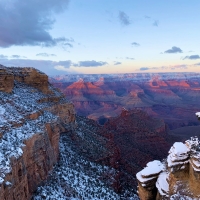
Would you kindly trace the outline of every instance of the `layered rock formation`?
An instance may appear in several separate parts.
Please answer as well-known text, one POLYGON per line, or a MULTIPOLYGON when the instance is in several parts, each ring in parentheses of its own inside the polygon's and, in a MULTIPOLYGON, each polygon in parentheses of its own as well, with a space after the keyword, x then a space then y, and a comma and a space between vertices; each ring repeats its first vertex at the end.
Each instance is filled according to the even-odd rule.
POLYGON ((165 199, 199 199, 200 197, 200 143, 197 137, 194 137, 184 143, 180 142, 174 143, 169 152, 167 159, 162 162, 158 161, 154 161, 147 164, 147 165, 142 171, 138 172, 136 176, 138 181, 138 191, 140 199, 143 200, 158 199, 156 200, 165 199))
POLYGON ((0 86, 1 90, 0 95, 0 200, 9 199, 7 200, 17 199, 21 200, 30 199, 33 193, 40 184, 45 180, 57 161, 59 156, 59 141, 60 133, 70 131, 74 128, 75 120, 74 106, 63 97, 63 94, 49 84, 47 76, 38 70, 31 68, 7 68, 3 66, 0 66, 0 86))
POLYGON ((135 108, 139 108, 156 118, 162 118, 171 130, 186 126, 200 125, 193 114, 199 107, 198 101, 200 97, 200 74, 196 73, 162 73, 158 74, 140 73, 133 73, 131 74, 112 74, 80 75, 57 76, 59 77, 50 78, 50 81, 64 93, 68 99, 69 99, 74 103, 77 114, 93 119, 101 123, 106 121, 106 119, 120 115, 122 107, 124 107, 129 110, 135 108))

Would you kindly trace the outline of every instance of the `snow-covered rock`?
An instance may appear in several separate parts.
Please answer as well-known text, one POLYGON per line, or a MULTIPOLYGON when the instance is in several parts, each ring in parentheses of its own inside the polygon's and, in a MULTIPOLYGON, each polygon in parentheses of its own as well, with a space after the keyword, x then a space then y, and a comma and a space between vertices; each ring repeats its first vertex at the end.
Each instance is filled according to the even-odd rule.
POLYGON ((185 141, 185 143, 177 142, 170 148, 168 157, 160 165, 159 161, 156 161, 148 163, 146 168, 139 172, 138 172, 136 176, 138 181, 138 190, 140 199, 144 200, 149 199, 200 199, 200 143, 197 137, 193 137, 189 140, 185 141))

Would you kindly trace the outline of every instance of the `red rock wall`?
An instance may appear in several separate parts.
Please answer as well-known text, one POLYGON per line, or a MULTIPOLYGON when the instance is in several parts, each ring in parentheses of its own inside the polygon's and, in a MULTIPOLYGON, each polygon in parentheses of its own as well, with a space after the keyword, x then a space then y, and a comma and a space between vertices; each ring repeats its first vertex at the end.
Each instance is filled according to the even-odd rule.
POLYGON ((12 73, 7 72, 7 70, 3 68, 2 69, 0 65, 0 91, 6 92, 10 93, 12 90, 14 83, 14 77, 12 73))

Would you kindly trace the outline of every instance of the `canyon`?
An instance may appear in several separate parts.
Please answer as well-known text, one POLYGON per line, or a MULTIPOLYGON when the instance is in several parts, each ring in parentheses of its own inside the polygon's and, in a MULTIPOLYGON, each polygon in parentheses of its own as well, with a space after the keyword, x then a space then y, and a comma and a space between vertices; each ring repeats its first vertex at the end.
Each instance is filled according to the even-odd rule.
POLYGON ((175 129, 186 126, 195 126, 200 124, 195 118, 194 114, 199 107, 200 89, 200 74, 196 73, 151 73, 134 73, 130 74, 112 74, 108 75, 104 74, 85 74, 56 76, 49 79, 52 84, 59 88, 67 96, 65 97, 74 103, 77 114, 96 120, 103 125, 108 118, 119 116, 123 108, 130 110, 134 108, 139 108, 143 110, 153 117, 163 119, 170 129, 175 129))
MULTIPOLYGON (((181 142, 194 134, 198 133, 199 123, 195 115, 199 107, 198 103, 200 83, 200 75, 195 73, 177 74, 133 74, 111 75, 80 75, 62 76, 50 78, 45 74, 33 68, 7 67, 0 65, 0 200, 12 200, 17 199, 21 200, 30 199, 38 200, 45 199, 125 199, 129 200, 148 199, 164 199, 174 195, 177 190, 169 189, 171 193, 164 190, 163 186, 158 186, 163 177, 172 182, 174 187, 181 188, 183 184, 178 184, 179 179, 182 175, 170 175, 171 179, 167 178, 169 173, 184 166, 183 172, 187 177, 191 177, 191 182, 196 180, 191 166, 198 168, 198 156, 192 155, 194 145, 196 149, 199 145, 198 139, 194 138, 185 143, 181 142), (189 150, 177 156, 174 149, 182 145, 189 150), (154 168, 159 170, 154 173, 145 174, 144 172, 154 168), (165 159, 171 146, 169 159, 165 159), (166 164, 168 161, 174 165, 166 164), (185 156, 183 160, 181 156, 185 156)), ((189 195, 190 184, 180 195, 189 195)), ((193 184, 191 191, 196 192, 194 197, 198 196, 198 188, 193 184)))

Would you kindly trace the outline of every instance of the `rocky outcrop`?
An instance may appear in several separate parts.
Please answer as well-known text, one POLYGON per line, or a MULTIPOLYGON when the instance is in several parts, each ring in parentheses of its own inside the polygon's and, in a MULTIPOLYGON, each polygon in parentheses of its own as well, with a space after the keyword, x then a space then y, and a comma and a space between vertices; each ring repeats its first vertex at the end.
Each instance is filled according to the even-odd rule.
POLYGON ((158 161, 154 161, 147 164, 147 165, 142 171, 138 172, 136 176, 138 181, 138 193, 141 200, 148 200, 155 199, 159 200, 170 199, 199 199, 200 195, 200 143, 197 137, 194 137, 184 143, 180 142, 174 143, 169 152, 167 159, 162 162, 158 161))
POLYGON ((33 68, 11 68, 1 67, 1 77, 0 108, 0 200, 12 200, 16 199, 21 200, 30 199, 33 193, 46 179, 49 173, 57 162, 59 157, 59 140, 61 132, 68 132, 74 129, 75 123, 75 119, 74 106, 64 98, 62 93, 61 93, 50 84, 48 82, 48 77, 44 74, 33 68), (7 80, 10 80, 10 85, 8 84, 7 80))
POLYGON ((23 68, 17 67, 19 68, 13 67, 5 67, 1 65, 0 66, 0 91, 9 92, 11 92, 13 88, 14 84, 14 81, 22 82, 24 83, 40 90, 44 93, 47 93, 51 91, 48 89, 49 85, 48 80, 48 76, 42 72, 33 68, 23 68))

